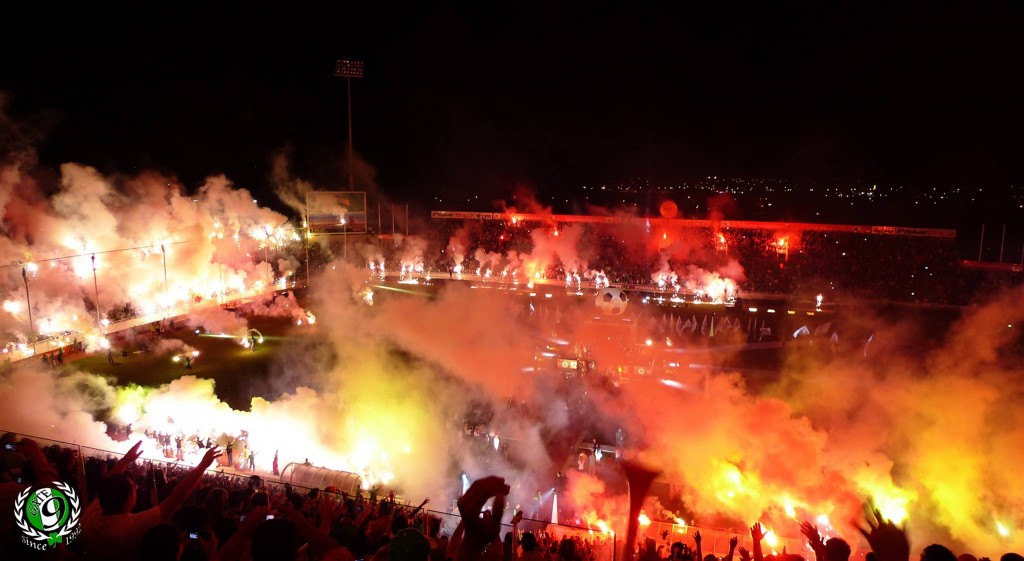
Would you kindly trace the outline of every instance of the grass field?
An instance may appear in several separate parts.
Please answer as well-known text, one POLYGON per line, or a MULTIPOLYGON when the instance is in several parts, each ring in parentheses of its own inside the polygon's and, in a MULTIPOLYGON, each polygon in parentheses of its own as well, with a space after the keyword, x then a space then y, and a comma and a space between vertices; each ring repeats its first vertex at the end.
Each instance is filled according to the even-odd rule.
POLYGON ((235 409, 248 409, 254 388, 265 387, 271 364, 284 344, 289 340, 307 334, 311 326, 297 326, 285 319, 258 317, 248 319, 250 327, 258 330, 264 335, 264 343, 257 345, 254 351, 240 345, 238 339, 199 333, 183 328, 163 333, 162 339, 179 339, 200 352, 200 356, 192 361, 192 370, 186 370, 184 362, 172 362, 173 353, 158 354, 152 351, 141 351, 137 344, 129 344, 124 348, 115 343, 115 365, 108 364, 106 352, 85 355, 69 364, 79 369, 110 377, 119 385, 135 384, 156 387, 186 375, 215 380, 217 395, 235 409), (120 355, 122 348, 128 351, 127 358, 120 355))

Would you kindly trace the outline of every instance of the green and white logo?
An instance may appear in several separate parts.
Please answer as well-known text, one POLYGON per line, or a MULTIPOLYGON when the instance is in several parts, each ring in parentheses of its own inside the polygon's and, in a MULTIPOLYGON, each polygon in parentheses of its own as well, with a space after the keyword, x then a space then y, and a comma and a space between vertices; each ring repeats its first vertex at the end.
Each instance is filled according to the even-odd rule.
POLYGON ((78 524, 81 511, 80 502, 73 488, 62 482, 55 482, 52 487, 26 488, 17 495, 14 507, 15 524, 23 531, 22 542, 35 549, 43 549, 72 541, 80 531, 78 524))

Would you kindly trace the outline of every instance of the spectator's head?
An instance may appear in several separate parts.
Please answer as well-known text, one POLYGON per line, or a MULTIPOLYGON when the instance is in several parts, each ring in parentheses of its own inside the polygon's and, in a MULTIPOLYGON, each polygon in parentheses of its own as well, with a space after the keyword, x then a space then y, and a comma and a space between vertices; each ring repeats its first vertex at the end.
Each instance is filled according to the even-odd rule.
POLYGON ((134 508, 136 501, 136 485, 129 475, 125 473, 119 473, 105 477, 101 482, 98 492, 98 496, 101 508, 105 514, 115 514, 130 513, 134 508))
POLYGON ((537 540, 535 536, 532 532, 525 532, 522 536, 521 541, 521 545, 524 552, 529 552, 534 551, 537 547, 537 540))
POLYGON ((825 543, 825 561, 848 561, 851 553, 851 549, 848 543, 844 540, 834 536, 825 543))
POLYGON ((228 494, 226 490, 220 487, 214 487, 207 496, 204 504, 211 514, 215 515, 219 515, 223 512, 227 505, 228 498, 228 494))
POLYGON ((237 511, 243 510, 246 496, 244 492, 240 490, 231 490, 228 494, 228 510, 237 511))
POLYGON ((677 542, 672 543, 670 553, 670 557, 674 559, 682 555, 684 549, 682 542, 677 541, 677 542))
POLYGON ((396 535, 402 530, 409 527, 408 519, 404 516, 399 515, 392 518, 391 524, 390 526, 392 535, 396 535))
POLYGON ((956 556, 947 548, 939 544, 933 544, 924 548, 920 556, 920 561, 956 561, 956 556))
POLYGON ((253 561, 293 561, 299 547, 299 535, 297 529, 293 523, 284 519, 276 518, 264 522, 256 529, 251 542, 251 557, 253 561))
POLYGON ((138 558, 156 561, 177 561, 181 556, 183 548, 180 532, 175 525, 168 523, 162 523, 148 530, 141 538, 138 551, 138 558))
POLYGON ((965 554, 962 554, 957 557, 957 561, 978 561, 977 559, 974 555, 967 553, 963 553, 965 554))
POLYGON ((1001 555, 1000 561, 1024 561, 1024 556, 1017 553, 1009 552, 1001 555))
POLYGON ((430 544, 426 537, 419 530, 412 528, 406 528, 397 532, 388 545, 388 561, 427 561, 431 549, 430 544))
POLYGON ((575 558, 576 548, 576 543, 571 539, 565 538, 560 541, 558 552, 559 558, 565 561, 571 561, 575 558))
POLYGON ((212 530, 212 517, 209 511, 205 507, 197 505, 185 505, 175 513, 172 520, 182 531, 191 532, 208 531, 212 530))
POLYGON ((441 528, 441 520, 436 517, 430 516, 427 521, 428 536, 434 538, 438 538, 441 528))

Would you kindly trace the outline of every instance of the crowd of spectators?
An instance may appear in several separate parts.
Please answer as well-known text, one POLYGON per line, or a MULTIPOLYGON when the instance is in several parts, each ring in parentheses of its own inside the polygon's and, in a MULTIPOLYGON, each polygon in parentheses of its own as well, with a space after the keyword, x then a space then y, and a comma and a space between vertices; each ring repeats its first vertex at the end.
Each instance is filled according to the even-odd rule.
MULTIPOLYGON (((695 228, 663 232, 638 226, 589 224, 572 224, 584 230, 576 251, 589 269, 606 271, 612 283, 631 285, 651 285, 653 273, 660 269, 665 256, 677 273, 692 265, 711 271, 723 270, 733 259, 743 267, 743 278, 738 282, 743 291, 784 294, 810 298, 821 292, 830 301, 862 300, 927 304, 963 305, 1003 285, 1024 283, 1024 274, 964 269, 954 238, 819 231, 786 231, 695 228)), ((521 255, 533 251, 533 231, 540 229, 551 232, 568 226, 538 221, 471 221, 435 220, 425 238, 427 269, 446 272, 454 265, 450 242, 458 229, 465 230, 461 238, 471 240, 464 262, 465 271, 475 271, 478 266, 472 249, 479 248, 505 256, 511 251, 521 255)), ((547 273, 547 278, 562 278, 564 272, 556 262, 547 273)))
MULTIPOLYGON (((16 495, 28 487, 67 483, 83 498, 79 535, 69 542, 59 541, 40 551, 24 546, 12 507, 0 509, 0 553, 4 559, 201 560, 265 560, 480 561, 606 561, 612 558, 607 534, 564 534, 523 519, 521 510, 511 515, 511 525, 502 523, 509 487, 501 477, 485 477, 472 483, 457 503, 459 515, 450 526, 425 508, 429 498, 414 506, 398 502, 393 493, 386 498, 339 493, 336 489, 297 489, 285 484, 270 485, 255 476, 245 478, 207 471, 221 452, 211 447, 196 467, 158 465, 140 460, 140 442, 121 458, 79 458, 75 450, 58 446, 42 447, 28 438, 17 441, 9 433, 0 438, 5 445, 0 483, 0 501, 13 506, 16 495)), ((909 561, 910 547, 905 532, 875 511, 861 530, 875 561, 909 561)), ((700 532, 693 532, 694 547, 678 542, 659 548, 652 540, 641 538, 626 554, 642 561, 719 561, 713 553, 703 554, 700 532)), ((758 523, 750 528, 752 551, 738 547, 734 536, 722 561, 732 561, 737 552, 741 561, 804 561, 798 554, 764 555, 760 546, 766 535, 758 523)), ((817 561, 848 561, 852 548, 840 538, 823 539, 812 525, 801 526, 817 561)), ((922 550, 921 561, 957 561, 953 551, 935 543, 922 550)), ((1006 553, 1000 561, 1024 561, 1020 554, 1006 553)), ((959 561, 979 561, 966 553, 959 561)))

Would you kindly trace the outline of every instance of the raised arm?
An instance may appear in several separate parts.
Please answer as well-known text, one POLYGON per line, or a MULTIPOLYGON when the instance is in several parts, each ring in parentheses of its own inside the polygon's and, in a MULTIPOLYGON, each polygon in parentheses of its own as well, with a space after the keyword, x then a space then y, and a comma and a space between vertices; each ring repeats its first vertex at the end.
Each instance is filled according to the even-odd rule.
POLYGON ((752 552, 754 561, 764 561, 763 552, 761 543, 764 538, 765 534, 760 524, 761 523, 756 523, 751 526, 750 530, 752 541, 752 552))
POLYGON ((315 558, 319 559, 329 551, 342 548, 334 539, 319 530, 287 501, 278 507, 279 510, 285 518, 294 523, 302 539, 309 544, 311 552, 315 558))
POLYGON ((522 511, 518 510, 514 514, 512 520, 512 557, 513 561, 519 558, 518 548, 520 544, 519 533, 519 526, 523 518, 522 511))
POLYGON ((464 535, 455 561, 477 561, 489 545, 499 538, 502 517, 505 507, 505 499, 511 490, 502 477, 489 476, 474 482, 463 496, 457 501, 464 529, 464 535), (481 511, 485 503, 493 497, 491 516, 481 518, 481 511))
POLYGON ((725 557, 723 561, 733 561, 734 553, 736 549, 738 542, 738 536, 734 536, 730 538, 729 545, 729 552, 725 557))
POLYGON ((430 497, 426 497, 410 514, 409 517, 412 518, 430 502, 430 497))
POLYGON ((909 543, 904 529, 885 519, 877 508, 871 508, 871 514, 866 516, 867 528, 858 527, 859 531, 864 535, 878 561, 909 561, 909 543))
POLYGON ((808 542, 815 554, 816 561, 824 561, 824 556, 825 548, 824 543, 816 527, 805 521, 806 522, 801 523, 801 532, 808 540, 808 542))
POLYGON ((242 559, 249 550, 249 545, 257 527, 264 521, 269 511, 267 506, 260 506, 252 509, 243 517, 244 519, 239 526, 237 531, 218 549, 216 558, 219 561, 236 561, 242 559))
POLYGON ((127 468, 141 457, 141 450, 142 440, 140 440, 123 456, 118 461, 113 468, 108 471, 107 476, 124 472, 127 468))
POLYGON ((184 503, 197 487, 204 473, 222 453, 216 446, 208 450, 198 465, 188 472, 177 484, 167 497, 158 504, 163 521, 170 521, 171 518, 184 503))

